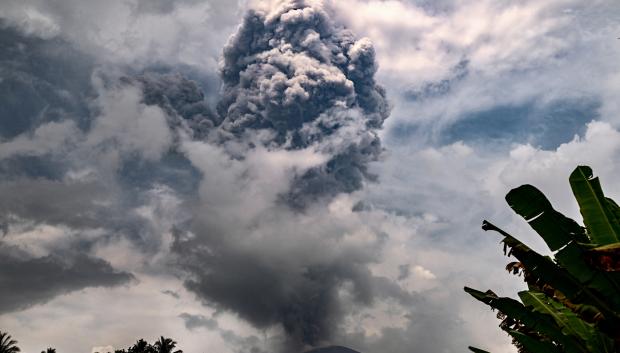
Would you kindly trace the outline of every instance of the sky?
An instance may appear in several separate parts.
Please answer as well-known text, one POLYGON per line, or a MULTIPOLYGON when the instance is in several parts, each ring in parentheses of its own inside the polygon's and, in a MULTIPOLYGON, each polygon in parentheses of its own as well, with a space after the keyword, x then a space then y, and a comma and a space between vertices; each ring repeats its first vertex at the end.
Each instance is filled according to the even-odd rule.
POLYGON ((620 103, 620 4, 616 1, 583 1, 389 0, 169 0, 4 0, 0 6, 0 330, 9 332, 24 351, 39 351, 51 346, 64 353, 81 353, 128 347, 141 337, 151 341, 162 335, 174 338, 185 352, 290 353, 333 344, 347 346, 364 353, 463 352, 469 344, 494 352, 515 352, 493 312, 463 292, 464 285, 513 297, 525 287, 521 278, 507 274, 499 237, 479 229, 486 218, 544 254, 549 252, 540 238, 503 201, 508 190, 525 183, 539 187, 560 212, 581 221, 567 178, 576 165, 590 165, 600 178, 607 196, 620 200, 620 103))

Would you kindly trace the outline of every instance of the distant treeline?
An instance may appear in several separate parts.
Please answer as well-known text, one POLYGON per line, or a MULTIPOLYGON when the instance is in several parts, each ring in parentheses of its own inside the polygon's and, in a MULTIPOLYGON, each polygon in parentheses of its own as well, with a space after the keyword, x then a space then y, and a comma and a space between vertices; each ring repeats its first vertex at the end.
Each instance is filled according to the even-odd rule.
MULTIPOLYGON (((126 349, 115 350, 114 353, 183 353, 183 350, 175 350, 177 342, 172 339, 161 336, 155 343, 151 344, 143 339, 139 339, 136 343, 126 349)), ((13 339, 7 332, 0 331, 0 353, 18 353, 22 350, 17 346, 18 341, 13 339)), ((56 349, 50 347, 40 353, 56 353, 56 349)), ((106 352, 94 352, 97 353, 113 353, 105 351, 106 352)))

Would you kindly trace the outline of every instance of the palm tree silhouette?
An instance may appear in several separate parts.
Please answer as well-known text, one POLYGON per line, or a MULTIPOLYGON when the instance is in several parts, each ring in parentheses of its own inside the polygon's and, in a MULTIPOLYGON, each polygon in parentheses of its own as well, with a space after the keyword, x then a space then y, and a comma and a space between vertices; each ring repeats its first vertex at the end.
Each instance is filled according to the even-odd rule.
POLYGON ((133 346, 128 349, 128 353, 153 353, 155 352, 154 347, 147 342, 143 339, 139 339, 133 346))
POLYGON ((56 353, 56 349, 54 348, 48 347, 46 350, 41 352, 42 353, 56 353))
POLYGON ((12 338, 8 333, 0 331, 0 353, 16 353, 20 352, 20 348, 15 345, 19 342, 16 342, 18 341, 12 339, 12 338))
POLYGON ((162 335, 159 340, 155 342, 154 346, 156 351, 156 353, 183 353, 183 351, 182 350, 178 350, 174 351, 175 346, 178 343, 170 338, 164 338, 162 335))

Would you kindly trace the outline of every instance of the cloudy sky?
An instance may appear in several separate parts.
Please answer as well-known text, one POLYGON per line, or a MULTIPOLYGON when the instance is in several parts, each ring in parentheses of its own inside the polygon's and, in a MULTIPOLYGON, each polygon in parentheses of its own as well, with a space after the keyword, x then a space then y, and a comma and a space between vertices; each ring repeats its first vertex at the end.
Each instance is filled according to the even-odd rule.
POLYGON ((65 353, 83 353, 102 346, 127 347, 140 338, 173 337, 185 352, 252 353, 290 353, 330 344, 345 345, 365 353, 462 352, 471 344, 496 352, 515 352, 492 312, 463 293, 464 285, 512 296, 524 286, 520 279, 508 275, 498 238, 479 229, 483 219, 491 220, 542 252, 545 247, 524 222, 511 213, 502 197, 512 188, 527 182, 538 186, 561 212, 580 220, 566 178, 579 163, 592 166, 610 197, 620 199, 620 102, 620 4, 616 1, 583 1, 389 0, 226 1, 222 0, 4 0, 0 4, 0 330, 9 332, 25 351, 39 351, 50 345, 65 353))

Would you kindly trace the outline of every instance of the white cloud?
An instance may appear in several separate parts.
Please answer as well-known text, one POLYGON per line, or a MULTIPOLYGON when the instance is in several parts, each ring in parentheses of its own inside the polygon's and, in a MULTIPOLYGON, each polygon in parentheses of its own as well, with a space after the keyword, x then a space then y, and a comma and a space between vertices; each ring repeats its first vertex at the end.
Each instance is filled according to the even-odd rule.
POLYGON ((234 30, 238 17, 237 4, 229 1, 206 1, 180 0, 168 2, 152 2, 149 7, 143 0, 118 0, 102 2, 71 0, 55 0, 51 1, 39 0, 7 0, 0 3, 0 17, 21 28, 23 32, 46 38, 60 36, 76 44, 80 49, 92 54, 104 62, 139 65, 164 63, 171 64, 183 64, 212 71, 216 69, 220 51, 226 41, 228 34, 234 30))
POLYGON ((116 349, 112 346, 108 346, 110 345, 106 346, 96 346, 91 349, 91 353, 113 353, 115 350, 116 349))
POLYGON ((41 12, 37 7, 31 6, 18 6, 6 2, 3 7, 3 13, 0 17, 5 20, 10 24, 19 27, 25 34, 47 39, 57 36, 60 32, 60 27, 56 21, 49 15, 41 12))
POLYGON ((96 103, 101 110, 101 114, 94 120, 93 126, 85 140, 85 145, 98 151, 102 154, 114 159, 119 155, 128 156, 138 154, 146 160, 157 160, 165 153, 172 143, 172 134, 166 122, 166 114, 157 106, 147 106, 141 102, 143 93, 136 87, 130 86, 108 89, 104 88, 101 81, 97 86, 99 93, 96 103))
POLYGON ((620 48, 616 40, 620 25, 608 20, 620 11, 613 1, 598 1, 596 6, 585 5, 579 2, 566 0, 540 2, 532 1, 501 3, 490 1, 455 1, 446 6, 400 1, 349 0, 332 2, 342 20, 358 34, 370 37, 376 47, 380 65, 378 74, 380 82, 387 85, 389 96, 395 103, 393 114, 387 122, 388 129, 402 122, 424 125, 420 138, 434 136, 451 123, 472 113, 500 106, 516 106, 536 101, 545 104, 555 101, 591 100, 602 104, 601 119, 617 124, 618 67, 613 64, 620 58, 620 48), (441 92, 425 96, 424 89, 429 84, 439 85, 441 92), (412 100, 406 96, 407 92, 422 92, 418 99, 412 100))
POLYGON ((411 80, 437 80, 449 74, 449 69, 464 58, 469 58, 472 69, 495 75, 504 71, 538 67, 549 60, 567 44, 555 31, 567 25, 567 15, 560 12, 548 17, 547 11, 556 10, 556 3, 527 2, 504 4, 490 1, 476 2, 457 2, 453 10, 448 12, 428 13, 425 9, 400 1, 374 1, 350 0, 333 2, 356 32, 369 35, 377 47, 382 70, 392 75, 404 75, 411 80), (355 14, 346 10, 356 8, 355 14))
POLYGON ((42 155, 50 153, 62 154, 67 152, 67 148, 70 148, 72 144, 76 142, 80 134, 74 122, 69 120, 65 120, 60 122, 50 122, 39 127, 30 134, 23 134, 11 140, 0 142, 0 159, 7 158, 16 155, 42 155))

